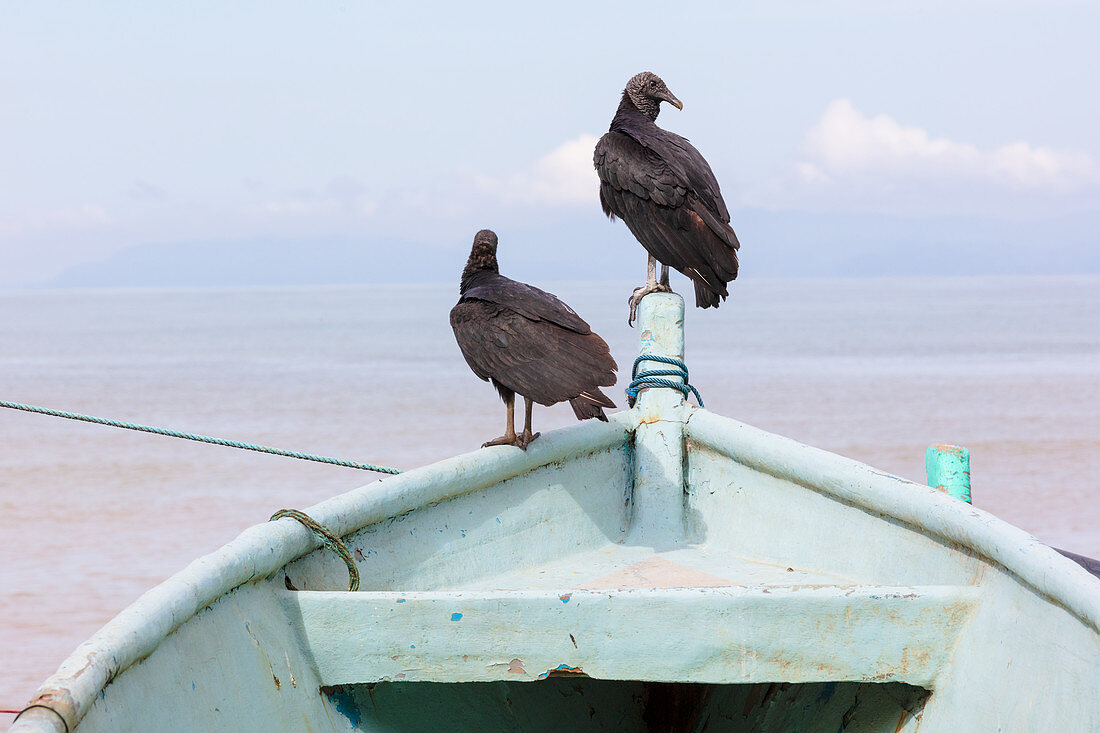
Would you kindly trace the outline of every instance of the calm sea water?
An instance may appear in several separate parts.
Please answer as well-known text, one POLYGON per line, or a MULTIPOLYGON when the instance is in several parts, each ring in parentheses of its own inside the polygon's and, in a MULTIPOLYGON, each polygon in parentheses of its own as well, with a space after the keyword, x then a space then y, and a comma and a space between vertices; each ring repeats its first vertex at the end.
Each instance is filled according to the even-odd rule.
MULTIPOLYGON (((712 410, 917 480, 922 479, 924 448, 934 442, 953 442, 971 448, 975 503, 1053 545, 1100 557, 1100 277, 743 281, 720 311, 689 310, 686 326, 690 374, 712 410)), ((390 286, 328 289, 40 292, 0 293, 0 398, 399 467, 411 467, 469 450, 502 432, 504 411, 493 390, 468 372, 450 332, 446 316, 457 295, 454 286, 390 286)), ((0 707, 19 707, 75 646, 150 586, 283 507, 305 507, 376 478, 371 474, 0 409, 0 579, 0 707)), ((628 284, 550 284, 605 337, 622 369, 630 370, 637 334, 626 326, 628 284)), ((536 409, 535 429, 547 430, 574 422, 568 405, 536 409)), ((622 377, 614 395, 622 405, 622 377)))

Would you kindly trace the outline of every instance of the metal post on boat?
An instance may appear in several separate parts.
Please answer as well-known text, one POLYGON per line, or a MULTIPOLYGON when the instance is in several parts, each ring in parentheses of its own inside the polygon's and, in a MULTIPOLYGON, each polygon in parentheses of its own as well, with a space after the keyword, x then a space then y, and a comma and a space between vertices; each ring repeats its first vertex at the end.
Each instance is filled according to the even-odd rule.
POLYGON ((937 444, 929 447, 926 452, 926 469, 928 485, 968 503, 972 503, 971 492, 970 459, 968 448, 946 444, 937 444))
MULTIPOLYGON (((658 547, 683 536, 685 496, 683 482, 685 399, 683 394, 673 389, 657 387, 641 390, 634 408, 639 414, 640 422, 634 434, 634 476, 628 520, 632 541, 658 547)), ((639 356, 654 355, 685 359, 684 324, 684 300, 674 293, 652 293, 641 300, 638 311, 639 356)), ((665 363, 642 360, 638 370, 669 369, 665 363)), ((678 376, 668 376, 670 381, 682 381, 678 376)))

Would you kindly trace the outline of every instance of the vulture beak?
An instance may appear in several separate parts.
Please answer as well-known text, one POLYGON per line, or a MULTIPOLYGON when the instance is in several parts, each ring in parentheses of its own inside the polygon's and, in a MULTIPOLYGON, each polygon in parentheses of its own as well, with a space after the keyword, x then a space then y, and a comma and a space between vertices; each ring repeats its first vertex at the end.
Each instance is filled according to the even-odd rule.
POLYGON ((666 90, 661 97, 661 99, 676 107, 677 109, 682 111, 683 105, 681 101, 677 98, 669 91, 666 90))

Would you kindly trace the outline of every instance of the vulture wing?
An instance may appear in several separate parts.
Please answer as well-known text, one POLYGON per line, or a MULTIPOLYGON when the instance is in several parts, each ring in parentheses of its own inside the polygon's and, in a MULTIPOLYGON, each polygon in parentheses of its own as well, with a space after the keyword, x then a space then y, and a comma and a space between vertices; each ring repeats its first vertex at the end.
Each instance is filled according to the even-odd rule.
POLYGON ((597 335, 588 331, 582 333, 562 326, 549 319, 531 318, 503 304, 472 297, 469 290, 450 313, 450 321, 463 356, 476 375, 484 380, 491 380, 544 406, 569 399, 580 417, 577 401, 598 406, 614 407, 614 403, 599 391, 599 387, 614 385, 616 365, 605 342, 597 335))
POLYGON ((568 305, 552 294, 530 285, 503 276, 493 272, 486 271, 477 275, 463 294, 463 299, 476 299, 497 304, 535 321, 547 321, 579 334, 587 334, 591 332, 589 325, 572 310, 568 305))
MULTIPOLYGON (((706 307, 716 306, 729 294, 725 284, 736 277, 738 266, 736 251, 740 244, 728 223, 729 216, 712 172, 700 154, 684 139, 671 134, 646 136, 646 145, 630 134, 614 129, 602 137, 595 150, 594 163, 601 182, 601 203, 606 214, 622 218, 634 235, 656 259, 677 269, 695 282, 697 306, 706 307)), ((650 124, 656 132, 665 132, 650 124)))

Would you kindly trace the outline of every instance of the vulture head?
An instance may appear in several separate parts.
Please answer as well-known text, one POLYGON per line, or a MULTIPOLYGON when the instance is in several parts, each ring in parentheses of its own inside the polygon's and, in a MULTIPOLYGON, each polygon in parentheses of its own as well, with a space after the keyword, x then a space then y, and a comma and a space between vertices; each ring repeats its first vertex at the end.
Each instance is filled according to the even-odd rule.
POLYGON ((682 110, 683 104, 671 92, 661 78, 651 72, 642 72, 632 77, 628 82, 624 91, 634 105, 650 119, 655 120, 659 113, 659 106, 661 101, 667 102, 682 110))
POLYGON ((471 278, 479 272, 484 271, 498 272, 498 264, 496 255, 498 242, 497 236, 492 230, 482 229, 475 235, 469 258, 463 273, 460 291, 464 292, 469 287, 471 278))

